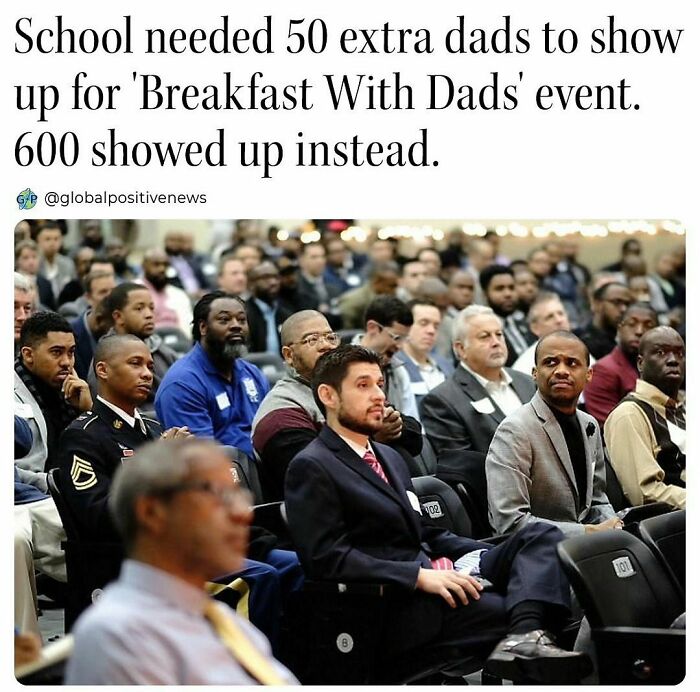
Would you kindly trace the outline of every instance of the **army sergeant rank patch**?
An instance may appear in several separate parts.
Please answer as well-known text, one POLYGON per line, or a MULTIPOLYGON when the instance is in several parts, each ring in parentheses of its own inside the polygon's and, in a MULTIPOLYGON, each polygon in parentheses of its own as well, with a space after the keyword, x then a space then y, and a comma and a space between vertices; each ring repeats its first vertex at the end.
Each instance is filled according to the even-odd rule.
POLYGON ((97 479, 94 470, 89 462, 75 455, 74 456, 70 474, 76 490, 85 490, 90 488, 97 484, 97 479))

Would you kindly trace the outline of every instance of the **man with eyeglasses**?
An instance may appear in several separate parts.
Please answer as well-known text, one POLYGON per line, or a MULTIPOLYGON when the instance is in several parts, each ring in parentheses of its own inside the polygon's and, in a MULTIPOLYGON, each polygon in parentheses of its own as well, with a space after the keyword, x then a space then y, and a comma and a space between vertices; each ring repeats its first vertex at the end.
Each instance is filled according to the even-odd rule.
MULTIPOLYGON (((419 421, 418 409, 412 389, 410 377, 407 372, 404 363, 395 357, 407 338, 413 322, 413 315, 410 308, 398 298, 391 296, 381 296, 374 299, 366 309, 364 318, 365 332, 354 339, 353 343, 375 352, 380 358, 385 379, 384 389, 387 397, 387 408, 419 421)), ((400 432, 397 427, 397 437, 400 432)), ((392 415, 390 411, 387 415, 392 415)))
POLYGON ((591 356, 598 360, 609 354, 615 348, 618 325, 625 311, 633 301, 633 297, 628 287, 618 282, 608 282, 594 291, 592 305, 593 318, 587 326, 573 332, 587 345, 591 356))
MULTIPOLYGON (((284 500, 284 479, 287 468, 292 458, 316 438, 325 420, 314 399, 310 384, 314 366, 320 357, 340 344, 340 337, 332 331, 326 318, 318 311, 306 310, 297 313, 286 320, 281 327, 282 354, 290 370, 289 374, 277 382, 263 401, 253 421, 252 436, 254 448, 260 461, 261 479, 266 502, 284 500)), ((374 439, 399 448, 406 443, 413 449, 416 443, 410 436, 416 434, 417 422, 408 420, 404 427, 401 416, 393 416, 393 411, 386 417, 382 429, 375 434, 374 439), (398 437, 396 417, 402 425, 398 437)), ((418 442, 422 442, 418 430, 418 442)))
POLYGON ((192 439, 154 442, 142 448, 138 456, 118 470, 113 485, 108 507, 128 553, 118 580, 106 588, 102 598, 79 619, 74 629, 75 647, 66 671, 67 684, 162 684, 166 685, 225 684, 295 684, 295 677, 272 657, 269 643, 257 629, 238 616, 227 605, 210 599, 204 585, 221 575, 242 569, 248 542, 248 528, 251 517, 249 496, 233 484, 229 460, 216 443, 192 439))

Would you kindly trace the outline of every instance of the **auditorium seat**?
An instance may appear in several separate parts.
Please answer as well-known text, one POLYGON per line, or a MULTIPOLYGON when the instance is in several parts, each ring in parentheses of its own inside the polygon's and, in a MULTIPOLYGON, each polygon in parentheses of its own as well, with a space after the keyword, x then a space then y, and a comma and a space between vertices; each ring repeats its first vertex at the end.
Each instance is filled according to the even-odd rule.
POLYGON ((686 510, 679 510, 643 520, 639 525, 640 537, 657 557, 661 563, 665 564, 673 578, 678 582, 679 586, 684 594, 686 589, 686 510))
POLYGON ((683 680, 685 673, 685 630, 669 629, 675 619, 685 611, 685 602, 678 586, 648 547, 638 538, 628 532, 611 530, 597 533, 590 533, 567 539, 558 545, 559 556, 590 625, 598 660, 600 684, 677 684, 683 680))

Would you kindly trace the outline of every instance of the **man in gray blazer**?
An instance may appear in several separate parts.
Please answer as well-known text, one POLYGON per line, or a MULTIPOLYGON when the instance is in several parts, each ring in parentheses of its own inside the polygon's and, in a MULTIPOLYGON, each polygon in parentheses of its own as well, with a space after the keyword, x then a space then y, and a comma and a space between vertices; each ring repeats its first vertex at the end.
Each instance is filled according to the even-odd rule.
POLYGON ((588 349, 580 339, 568 331, 556 331, 540 339, 536 350, 533 374, 538 390, 530 402, 506 418, 499 426, 492 440, 486 461, 490 523, 500 534, 516 530, 534 521, 543 521, 554 524, 566 535, 623 527, 622 522, 616 515, 606 496, 603 449, 598 425, 593 417, 576 409, 579 395, 591 377, 588 349))
POLYGON ((532 378, 504 367, 508 355, 501 320, 489 307, 473 305, 464 309, 456 316, 453 331, 453 345, 460 362, 452 376, 429 392, 420 403, 420 415, 426 433, 438 456, 449 451, 474 451, 486 454, 497 427, 505 417, 531 398, 535 390, 532 378))

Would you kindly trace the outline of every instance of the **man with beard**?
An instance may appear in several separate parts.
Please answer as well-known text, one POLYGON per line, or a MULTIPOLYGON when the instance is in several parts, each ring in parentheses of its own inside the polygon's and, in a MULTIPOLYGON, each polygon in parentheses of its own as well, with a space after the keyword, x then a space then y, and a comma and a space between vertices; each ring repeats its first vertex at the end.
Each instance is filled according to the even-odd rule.
POLYGON ((145 253, 143 263, 143 276, 140 281, 149 289, 153 298, 155 327, 178 327, 183 333, 187 334, 192 322, 192 310, 190 300, 185 291, 169 283, 168 274, 170 263, 168 256, 163 250, 153 248, 145 253))
POLYGON ((605 425, 605 434, 611 461, 626 496, 633 505, 657 501, 666 502, 677 508, 686 508, 685 470, 686 464, 686 423, 685 408, 680 392, 685 376, 685 345, 680 335, 672 328, 664 326, 651 329, 641 337, 638 358, 639 377, 634 392, 628 395, 610 415, 605 425))
POLYGON ((480 283, 487 303, 501 319, 503 324, 503 331, 508 351, 506 365, 510 367, 535 339, 534 335, 530 331, 522 314, 516 314, 517 306, 517 296, 513 269, 499 265, 491 265, 483 270, 480 275, 480 283))
POLYGON ((534 389, 531 378, 504 367, 507 355, 501 320, 490 307, 471 305, 457 315, 454 326, 453 345, 460 361, 452 376, 427 394, 421 404, 421 417, 427 435, 438 456, 447 451, 475 451, 485 455, 498 424, 510 413, 516 410, 533 395, 534 389))
POLYGON ((531 401, 508 416, 498 427, 489 448, 486 463, 490 523, 499 533, 518 532, 535 523, 552 523, 567 536, 622 527, 622 522, 616 515, 607 498, 602 440, 595 418, 576 409, 579 396, 591 376, 588 350, 580 339, 568 331, 556 331, 539 339, 533 372, 538 389, 531 401))
POLYGON ((600 426, 604 425, 609 414, 625 396, 634 390, 639 374, 637 363, 640 341, 644 334, 658 325, 658 316, 648 303, 633 303, 625 312, 618 326, 617 335, 618 344, 612 352, 593 365, 591 381, 584 390, 586 411, 595 417, 600 426))
POLYGON ((170 367, 157 392, 155 403, 158 419, 166 426, 187 426, 195 436, 212 438, 225 445, 236 447, 252 458, 251 430, 253 417, 269 388, 266 378, 258 368, 242 359, 249 331, 245 305, 241 299, 216 290, 202 297, 195 306, 192 335, 195 344, 192 350, 170 367))
POLYGON ((128 262, 129 249, 121 238, 114 236, 105 241, 105 258, 112 264, 115 274, 119 281, 134 281, 137 277, 137 271, 135 267, 131 266, 128 262))
MULTIPOLYGON (((253 418, 269 388, 267 379, 257 367, 242 359, 249 331, 244 301, 221 291, 215 291, 202 297, 195 306, 192 335, 195 344, 192 350, 170 368, 157 392, 155 404, 158 418, 164 426, 185 426, 197 437, 212 438, 224 445, 233 446, 253 459, 251 435, 253 418)), ((283 603, 290 592, 300 587, 303 578, 297 557, 293 552, 275 548, 277 538, 260 528, 254 527, 250 557, 265 563, 257 566, 254 575, 248 570, 246 579, 272 580, 276 597, 268 595, 268 607, 256 616, 256 623, 274 641, 279 621, 280 596, 283 603)), ((265 599, 261 597, 255 607, 264 606, 265 599)))
POLYGON ((632 295, 628 287, 615 281, 609 281, 593 291, 592 306, 593 317, 589 324, 575 332, 586 345, 591 355, 598 360, 610 353, 615 348, 618 325, 624 313, 633 300, 632 295))
POLYGON ((369 439, 383 426, 385 402, 380 356, 358 346, 341 346, 321 356, 314 370, 312 387, 318 406, 328 419, 317 438, 292 460, 285 482, 285 498, 290 530, 308 578, 344 582, 383 582, 392 584, 400 595, 390 604, 378 649, 387 672, 398 662, 405 663, 413 653, 449 643, 467 652, 495 646, 486 667, 505 678, 521 673, 537 681, 577 680, 591 668, 586 655, 557 648, 543 628, 545 622, 562 624, 569 607, 569 588, 556 554, 556 545, 563 535, 552 526, 533 525, 496 547, 456 535, 427 522, 401 457, 392 449, 369 439), (477 576, 488 579, 495 588, 485 592, 477 576))
POLYGON ((264 261, 248 271, 248 282, 252 295, 246 302, 246 312, 248 320, 249 336, 249 351, 255 353, 260 352, 264 353, 279 354, 281 349, 279 330, 280 326, 292 312, 289 308, 279 302, 278 297, 280 289, 280 278, 278 268, 271 261, 264 261))
POLYGON ((514 279, 517 302, 516 313, 520 313, 523 315, 527 315, 532 304, 539 290, 539 284, 533 272, 525 265, 512 267, 514 272, 514 279))
MULTIPOLYGON (((308 310, 296 313, 285 321, 281 328, 282 354, 290 370, 289 374, 277 382, 264 399, 253 421, 253 444, 260 460, 261 478, 266 501, 284 500, 284 477, 291 459, 317 437, 325 418, 316 404, 310 385, 314 366, 320 357, 340 344, 340 337, 333 332, 325 316, 316 311, 308 310)), ((372 437, 377 441, 388 444, 401 452, 404 443, 412 449, 421 443, 417 422, 404 417, 400 435, 395 438, 396 428, 394 416, 390 414, 385 418, 383 427, 372 437)))
MULTIPOLYGON (((168 369, 177 359, 176 353, 165 344, 161 336, 155 333, 154 310, 154 302, 150 291, 141 284, 126 282, 116 287, 108 297, 105 306, 106 312, 113 325, 108 334, 126 335, 131 334, 143 341, 148 348, 152 358, 153 384, 148 397, 141 405, 143 411, 153 416, 155 394, 168 369)), ((96 383, 95 372, 91 367, 87 377, 94 392, 96 383)))

